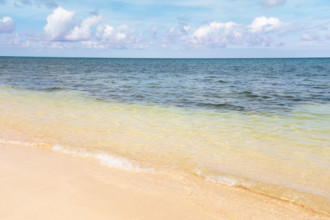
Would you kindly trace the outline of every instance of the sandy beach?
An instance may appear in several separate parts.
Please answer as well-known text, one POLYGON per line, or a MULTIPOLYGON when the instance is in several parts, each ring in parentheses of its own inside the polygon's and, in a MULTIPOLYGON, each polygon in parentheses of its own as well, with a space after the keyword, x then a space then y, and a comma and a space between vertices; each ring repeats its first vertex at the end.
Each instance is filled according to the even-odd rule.
POLYGON ((243 189, 224 186, 213 188, 211 186, 198 189, 198 182, 192 183, 190 178, 178 178, 163 174, 139 174, 103 167, 95 161, 66 155, 54 152, 48 149, 33 148, 16 144, 0 144, 0 192, 1 196, 0 203, 0 219, 7 219, 329 219, 329 217, 291 203, 256 194, 243 189))
POLYGON ((191 1, 127 0, 68 1, 48 0, 0 0, 0 220, 123 220, 128 219, 205 220, 330 220, 330 1, 259 0, 255 1, 233 0, 195 0, 191 1))

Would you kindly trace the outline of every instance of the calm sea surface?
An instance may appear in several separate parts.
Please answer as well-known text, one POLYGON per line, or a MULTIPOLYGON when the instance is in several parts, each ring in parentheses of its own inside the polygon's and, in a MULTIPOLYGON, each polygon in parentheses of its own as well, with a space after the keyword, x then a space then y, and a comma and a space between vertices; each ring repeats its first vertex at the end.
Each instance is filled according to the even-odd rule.
POLYGON ((135 172, 156 172, 163 170, 179 169, 212 183, 243 187, 258 192, 298 203, 316 210, 330 214, 330 59, 113 59, 73 58, 26 58, 0 57, 0 134, 1 142, 14 143, 42 143, 49 146, 56 151, 98 159, 103 165, 135 172))
POLYGON ((283 113, 288 112, 298 105, 306 103, 330 103, 330 59, 94 59, 72 58, 9 58, 1 57, 0 62, 0 80, 2 84, 31 89, 51 91, 58 90, 74 90, 86 92, 90 96, 110 101, 164 105, 192 108, 199 108, 219 110, 230 110, 283 113))

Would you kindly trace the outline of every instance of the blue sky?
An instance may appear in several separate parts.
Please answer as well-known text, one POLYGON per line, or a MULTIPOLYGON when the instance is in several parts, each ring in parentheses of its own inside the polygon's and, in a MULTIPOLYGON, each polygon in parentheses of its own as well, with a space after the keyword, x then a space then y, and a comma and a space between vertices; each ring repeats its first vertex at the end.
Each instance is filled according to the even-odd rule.
POLYGON ((0 56, 73 56, 96 57, 230 57, 330 57, 330 2, 323 0, 304 1, 300 0, 182 0, 169 0, 165 1, 155 0, 119 0, 115 1, 89 0, 74 1, 54 0, 0 0, 0 56))

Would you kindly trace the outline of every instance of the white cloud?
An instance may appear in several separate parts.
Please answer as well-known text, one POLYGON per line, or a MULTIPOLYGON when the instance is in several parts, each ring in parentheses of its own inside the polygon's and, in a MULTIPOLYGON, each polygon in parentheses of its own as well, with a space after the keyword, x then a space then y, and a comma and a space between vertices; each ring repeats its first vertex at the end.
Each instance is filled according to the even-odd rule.
POLYGON ((92 32, 91 27, 99 23, 103 20, 102 16, 98 15, 100 16, 93 16, 89 17, 82 22, 80 26, 75 26, 73 30, 67 35, 66 34, 65 39, 73 41, 84 41, 89 40, 92 36, 93 35, 92 32))
POLYGON ((48 37, 52 40, 65 40, 65 36, 71 31, 75 24, 73 17, 75 13, 76 12, 66 10, 60 7, 58 7, 58 8, 54 10, 52 14, 47 17, 47 24, 44 28, 44 30, 48 37))
POLYGON ((127 25, 123 25, 119 27, 116 29, 113 27, 109 25, 101 25, 97 28, 97 32, 96 36, 97 36, 99 40, 106 42, 110 44, 117 45, 133 42, 135 38, 130 32, 129 34, 129 28, 127 25))
POLYGON ((12 19, 12 18, 6 16, 1 19, 0 20, 0 33, 12 33, 14 29, 15 25, 12 19))
POLYGON ((268 18, 264 16, 260 17, 258 17, 254 19, 252 23, 248 26, 250 32, 253 33, 266 33, 277 29, 283 25, 283 24, 278 18, 272 17, 268 18))
POLYGON ((113 44, 119 44, 127 40, 127 35, 122 31, 120 30, 123 30, 127 28, 127 26, 122 27, 117 30, 113 27, 109 25, 100 25, 97 29, 97 36, 101 41, 105 41, 110 43, 113 44))
POLYGON ((282 22, 277 18, 272 17, 268 18, 263 16, 264 17, 258 17, 253 20, 251 24, 247 25, 239 24, 232 22, 223 23, 219 22, 212 22, 207 25, 204 25, 197 28, 189 37, 188 43, 193 46, 202 47, 225 47, 230 45, 251 46, 271 46, 277 43, 272 39, 276 35, 278 37, 282 36, 289 24, 282 22))
POLYGON ((287 1, 285 0, 260 0, 263 5, 269 7, 273 7, 277 6, 282 5, 287 1))
POLYGON ((242 37, 242 33, 239 25, 235 23, 231 22, 224 23, 212 22, 210 24, 201 26, 196 30, 195 30, 191 36, 190 41, 193 45, 199 46, 203 45, 210 46, 218 46, 223 47, 227 45, 228 44, 234 44, 238 43, 241 39, 242 37))
POLYGON ((83 47, 100 49, 113 48, 143 48, 143 44, 139 44, 142 38, 137 36, 133 29, 126 25, 121 26, 116 28, 104 23, 105 19, 100 15, 93 15, 85 19, 78 25, 76 20, 74 18, 75 12, 66 10, 58 6, 47 18, 47 24, 44 28, 47 38, 40 41, 50 42, 44 44, 47 46, 51 45, 58 48, 65 43, 73 44, 73 42, 80 43, 83 47), (61 44, 48 44, 51 42, 57 42, 61 44), (92 28, 97 25, 97 28, 92 28))
POLYGON ((133 30, 130 30, 130 27, 126 25, 123 25, 117 28, 114 27, 107 24, 102 24, 97 27, 96 34, 96 41, 83 41, 82 43, 85 47, 89 48, 102 49, 111 48, 115 48, 119 49, 132 47, 133 48, 140 48, 144 46, 140 44, 139 45, 140 39, 140 38, 136 36, 136 35, 133 30))

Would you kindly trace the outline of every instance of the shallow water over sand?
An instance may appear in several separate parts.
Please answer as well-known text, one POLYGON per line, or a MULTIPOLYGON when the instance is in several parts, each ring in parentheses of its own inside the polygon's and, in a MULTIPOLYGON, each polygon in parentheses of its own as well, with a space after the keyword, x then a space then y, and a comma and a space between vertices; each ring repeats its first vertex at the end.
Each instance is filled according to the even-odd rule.
POLYGON ((54 150, 73 155, 98 159, 105 166, 136 172, 168 172, 179 169, 201 178, 208 182, 243 187, 261 193, 296 202, 314 209, 329 213, 330 185, 330 135, 330 125, 329 104, 311 104, 297 105, 294 111, 286 114, 241 112, 237 111, 218 111, 207 109, 191 109, 166 106, 117 103, 98 100, 75 91, 37 91, 0 86, 0 125, 2 142, 17 141, 24 143, 42 143, 54 150))

